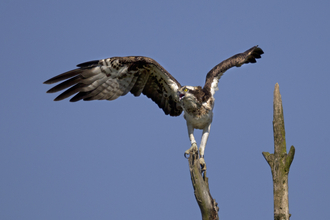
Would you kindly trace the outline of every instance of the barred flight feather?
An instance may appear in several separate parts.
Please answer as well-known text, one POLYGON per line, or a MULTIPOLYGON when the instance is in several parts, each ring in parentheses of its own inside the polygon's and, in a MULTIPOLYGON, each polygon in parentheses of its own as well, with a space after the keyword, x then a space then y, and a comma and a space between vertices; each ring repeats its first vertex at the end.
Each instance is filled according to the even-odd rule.
POLYGON ((87 101, 92 100, 114 100, 131 92, 134 96, 138 96, 142 93, 153 100, 159 107, 163 109, 164 113, 172 116, 176 116, 180 115, 183 109, 180 105, 176 92, 181 86, 164 68, 151 58, 143 57, 114 57, 97 61, 92 61, 83 63, 76 65, 80 68, 63 73, 48 80, 44 84, 49 84, 64 81, 46 92, 51 93, 66 90, 54 99, 58 101, 74 95, 69 101, 74 102, 81 100, 87 101), (171 100, 167 99, 170 95, 171 100))

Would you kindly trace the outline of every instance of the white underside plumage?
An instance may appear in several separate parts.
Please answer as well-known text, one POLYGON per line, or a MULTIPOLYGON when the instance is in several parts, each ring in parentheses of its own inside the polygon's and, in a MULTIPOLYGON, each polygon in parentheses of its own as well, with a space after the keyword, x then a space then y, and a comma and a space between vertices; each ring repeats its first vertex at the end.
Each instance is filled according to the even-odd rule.
MULTIPOLYGON (((196 115, 191 114, 184 110, 184 117, 187 122, 188 123, 192 125, 194 129, 203 129, 209 125, 211 122, 212 124, 213 114, 212 109, 209 110, 209 111, 202 115, 198 117, 194 116, 196 115)), ((210 106, 206 106, 208 104, 204 103, 204 105, 206 105, 202 107, 206 108, 210 106)), ((213 109, 213 106, 212 107, 213 109)))
MULTIPOLYGON (((203 130, 202 135, 199 151, 201 157, 204 157, 204 152, 207 141, 209 136, 210 130, 211 125, 213 117, 213 112, 214 100, 213 96, 207 101, 200 104, 194 95, 188 92, 184 92, 184 89, 180 89, 179 92, 182 97, 179 97, 182 106, 184 111, 184 117, 186 121, 187 125, 188 133, 191 145, 197 144, 194 135, 194 129, 199 129, 203 130)), ((191 86, 187 86, 183 87, 191 91, 195 90, 195 88, 191 86)))

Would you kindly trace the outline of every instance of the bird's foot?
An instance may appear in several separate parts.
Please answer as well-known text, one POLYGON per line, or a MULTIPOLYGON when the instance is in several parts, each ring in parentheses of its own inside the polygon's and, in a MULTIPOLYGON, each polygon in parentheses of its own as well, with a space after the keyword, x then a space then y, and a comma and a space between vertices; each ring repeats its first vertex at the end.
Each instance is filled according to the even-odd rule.
POLYGON ((202 172, 205 171, 206 171, 206 164, 204 158, 205 157, 200 157, 199 161, 201 168, 202 172))
POLYGON ((185 151, 184 156, 185 158, 189 158, 186 156, 189 155, 193 152, 197 152, 198 150, 197 144, 195 143, 193 143, 189 149, 185 151))

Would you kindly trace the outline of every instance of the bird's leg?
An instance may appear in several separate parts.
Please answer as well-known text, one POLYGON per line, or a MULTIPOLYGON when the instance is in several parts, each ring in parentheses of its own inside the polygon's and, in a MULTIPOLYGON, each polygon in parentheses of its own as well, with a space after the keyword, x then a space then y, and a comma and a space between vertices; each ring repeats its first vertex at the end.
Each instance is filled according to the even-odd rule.
POLYGON ((188 123, 187 122, 188 133, 191 144, 191 147, 187 150, 185 151, 184 155, 185 157, 190 154, 191 151, 198 151, 197 143, 196 143, 193 133, 194 133, 194 129, 192 125, 188 123))
POLYGON ((207 141, 209 136, 211 124, 209 125, 203 129, 203 133, 202 135, 200 147, 199 149, 200 159, 199 159, 201 167, 202 167, 202 171, 206 171, 206 164, 204 158, 204 152, 207 141))

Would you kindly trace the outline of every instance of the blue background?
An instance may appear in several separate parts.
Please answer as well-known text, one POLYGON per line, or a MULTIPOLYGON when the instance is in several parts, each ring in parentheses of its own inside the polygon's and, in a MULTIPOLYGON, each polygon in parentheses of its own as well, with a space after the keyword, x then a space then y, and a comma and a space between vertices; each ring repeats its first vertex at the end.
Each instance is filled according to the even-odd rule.
MULTIPOLYGON (((330 201, 329 96, 330 2, 326 1, 147 1, 4 1, 0 3, 1 89, 0 120, 0 219, 201 219, 199 209, 194 197, 187 161, 182 155, 190 146, 184 118, 166 116, 151 100, 143 96, 136 98, 129 94, 112 102, 100 101, 71 103, 67 101, 52 102, 56 95, 44 93, 51 87, 41 83, 58 74, 75 68, 78 63, 115 56, 141 55, 153 58, 172 74, 182 85, 203 85, 208 71, 224 59, 258 44, 266 53, 257 63, 231 69, 221 78, 216 98, 213 123, 205 154, 211 193, 220 206, 220 219, 273 219, 273 188, 270 168, 261 153, 265 151, 273 152, 273 133, 272 129, 273 93, 275 83, 279 83, 283 101, 287 146, 295 145, 296 154, 289 173, 289 199, 291 219, 330 219, 329 208, 330 201)), ((201 131, 196 131, 196 137, 200 140, 201 131)))

